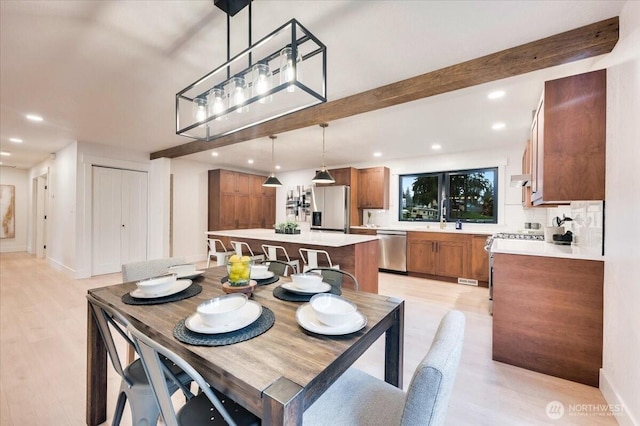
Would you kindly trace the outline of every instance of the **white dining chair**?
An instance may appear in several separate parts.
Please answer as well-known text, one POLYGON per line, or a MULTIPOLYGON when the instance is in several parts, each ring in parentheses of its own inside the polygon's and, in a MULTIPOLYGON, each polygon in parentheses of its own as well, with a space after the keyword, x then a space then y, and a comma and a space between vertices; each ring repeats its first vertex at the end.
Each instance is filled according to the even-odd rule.
POLYGON ((340 264, 333 264, 329 255, 327 251, 323 250, 310 249, 306 248, 300 248, 299 251, 300 256, 303 262, 303 273, 310 269, 328 266, 329 268, 340 269, 340 264), (319 259, 325 261, 321 264, 319 263, 319 259))
POLYGON ((303 413, 303 426, 368 426, 373 425, 396 426, 427 426, 444 425, 450 396, 454 383, 462 351, 465 326, 465 316, 459 311, 454 310, 447 312, 441 321, 428 352, 417 368, 406 393, 394 386, 353 367, 348 370, 303 413))
POLYGON ((137 281, 149 278, 167 273, 169 267, 186 263, 184 258, 180 257, 155 259, 124 264, 122 266, 122 278, 124 282, 137 281))
POLYGON ((252 258, 252 260, 261 262, 265 260, 265 254, 254 254, 254 253, 248 243, 239 241, 229 241, 233 247, 235 252, 238 256, 242 256, 246 255, 252 258))
POLYGON ((300 270, 299 267, 300 264, 299 259, 291 259, 286 250, 283 246, 280 246, 264 244, 261 247, 266 257, 267 261, 272 260, 278 260, 283 261, 290 264, 295 274, 300 270), (278 257, 280 253, 280 258, 278 257))
POLYGON ((218 239, 208 238, 207 241, 208 251, 207 264, 207 268, 211 267, 210 266, 210 262, 212 257, 216 259, 216 266, 222 266, 226 265, 228 257, 232 256, 236 252, 233 250, 228 250, 225 246, 222 240, 218 239))

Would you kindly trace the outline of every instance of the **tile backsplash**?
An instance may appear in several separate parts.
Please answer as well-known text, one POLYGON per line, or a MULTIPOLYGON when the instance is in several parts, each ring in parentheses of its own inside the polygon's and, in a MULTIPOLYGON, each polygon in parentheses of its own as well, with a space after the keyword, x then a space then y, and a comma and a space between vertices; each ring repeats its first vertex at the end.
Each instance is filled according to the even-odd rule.
POLYGON ((565 206, 554 210, 553 217, 565 215, 572 218, 573 222, 568 222, 564 224, 566 230, 571 230, 574 235, 574 243, 585 248, 604 253, 604 201, 573 201, 569 206, 565 206))

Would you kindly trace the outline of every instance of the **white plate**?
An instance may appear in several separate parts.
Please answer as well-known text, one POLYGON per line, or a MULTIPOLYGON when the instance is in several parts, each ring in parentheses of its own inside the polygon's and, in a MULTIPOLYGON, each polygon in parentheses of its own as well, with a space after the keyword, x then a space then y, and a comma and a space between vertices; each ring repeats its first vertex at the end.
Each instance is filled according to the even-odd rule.
POLYGON ((189 287, 192 283, 192 281, 188 279, 180 279, 175 282, 169 289, 160 293, 147 293, 138 288, 130 292, 130 295, 135 298, 143 298, 141 299, 150 298, 155 298, 167 296, 172 295, 179 292, 184 290, 189 287))
POLYGON ((300 289, 291 282, 282 283, 281 287, 290 292, 297 294, 306 295, 310 295, 320 293, 324 293, 330 291, 332 287, 331 284, 324 282, 320 283, 317 287, 309 289, 300 289))
POLYGON ((261 275, 255 274, 251 274, 250 278, 254 280, 262 280, 271 278, 274 276, 274 272, 270 271, 267 271, 263 274, 259 274, 261 275))
POLYGON ((301 327, 311 332, 326 335, 343 335, 353 333, 360 330, 366 326, 367 322, 366 318, 359 310, 352 314, 352 318, 344 324, 340 326, 329 326, 318 320, 314 311, 309 303, 305 303, 296 310, 296 320, 301 327))
POLYGON ((190 273, 183 275, 178 274, 177 278, 180 279, 190 279, 195 278, 203 274, 204 274, 205 271, 197 271, 197 270, 190 273))
POLYGON ((229 323, 215 326, 211 326, 204 324, 201 317, 197 312, 188 317, 185 321, 185 326, 192 331, 203 334, 216 334, 229 332, 238 330, 251 324, 259 318, 262 312, 262 307, 258 302, 252 301, 248 301, 241 310, 240 317, 229 323))

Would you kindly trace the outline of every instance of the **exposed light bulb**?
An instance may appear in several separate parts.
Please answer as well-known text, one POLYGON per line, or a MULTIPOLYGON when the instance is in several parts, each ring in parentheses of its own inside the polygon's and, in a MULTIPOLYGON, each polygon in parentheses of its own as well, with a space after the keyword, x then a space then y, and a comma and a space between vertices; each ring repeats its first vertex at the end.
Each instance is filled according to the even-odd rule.
MULTIPOLYGON (((225 101, 224 103, 225 96, 225 91, 221 88, 215 88, 210 91, 209 96, 209 102, 211 115, 218 115, 222 113, 225 109, 225 101)), ((225 114, 224 116, 217 117, 216 120, 222 120, 227 118, 225 114)))
MULTIPOLYGON (((270 80, 271 74, 268 65, 263 63, 258 63, 253 67, 252 72, 252 84, 253 96, 260 96, 268 92, 271 88, 271 84, 270 80)), ((259 102, 264 104, 270 102, 272 97, 270 96, 260 98, 259 102)))
POLYGON ((194 99, 195 121, 200 122, 204 121, 207 117, 207 103, 206 98, 202 97, 198 97, 194 99))
POLYGON ((246 82, 244 78, 240 77, 234 77, 230 79, 229 87, 230 87, 229 107, 242 106, 236 109, 236 112, 241 113, 247 110, 247 107, 242 107, 246 101, 245 92, 246 86, 246 82))
MULTIPOLYGON (((280 54, 280 84, 293 83, 296 79, 301 80, 300 66, 294 66, 294 60, 299 64, 301 60, 299 50, 297 53, 297 57, 294 58, 292 48, 290 47, 285 47, 280 54)), ((287 88, 287 92, 295 92, 295 84, 290 84, 287 88)))

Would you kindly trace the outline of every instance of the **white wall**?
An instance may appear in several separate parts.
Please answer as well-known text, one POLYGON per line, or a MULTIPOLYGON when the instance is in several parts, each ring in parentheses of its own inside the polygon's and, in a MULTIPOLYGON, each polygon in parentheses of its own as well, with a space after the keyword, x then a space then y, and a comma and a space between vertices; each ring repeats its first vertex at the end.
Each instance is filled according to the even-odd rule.
POLYGON ((160 158, 151 161, 149 173, 149 211, 150 213, 148 223, 149 234, 148 259, 168 258, 170 254, 170 240, 169 236, 170 222, 169 212, 170 204, 170 176, 171 160, 167 158, 160 158))
POLYGON ((74 142, 56 153, 55 160, 51 161, 49 180, 49 206, 47 257, 55 266, 71 272, 75 271, 76 240, 75 242, 76 209, 77 143, 74 142))
POLYGON ((208 171, 212 165, 174 158, 171 162, 171 173, 173 177, 173 232, 172 239, 174 256, 184 257, 187 262, 193 262, 205 260, 207 251, 205 234, 208 229, 208 171))
POLYGON ((29 190, 29 176, 27 170, 17 169, 6 167, 0 167, 0 184, 5 185, 11 185, 15 186, 14 200, 15 204, 14 217, 15 233, 13 238, 6 238, 0 239, 0 252, 9 252, 26 251, 27 247, 28 210, 29 190))
POLYGON ((640 2, 628 0, 620 16, 620 39, 612 54, 607 59, 607 145, 605 225, 605 244, 606 250, 604 304, 604 351, 600 387, 609 404, 623 404, 626 412, 616 420, 622 425, 640 425, 640 285, 638 279, 640 272, 640 229, 638 218, 640 210, 640 147, 640 2))

